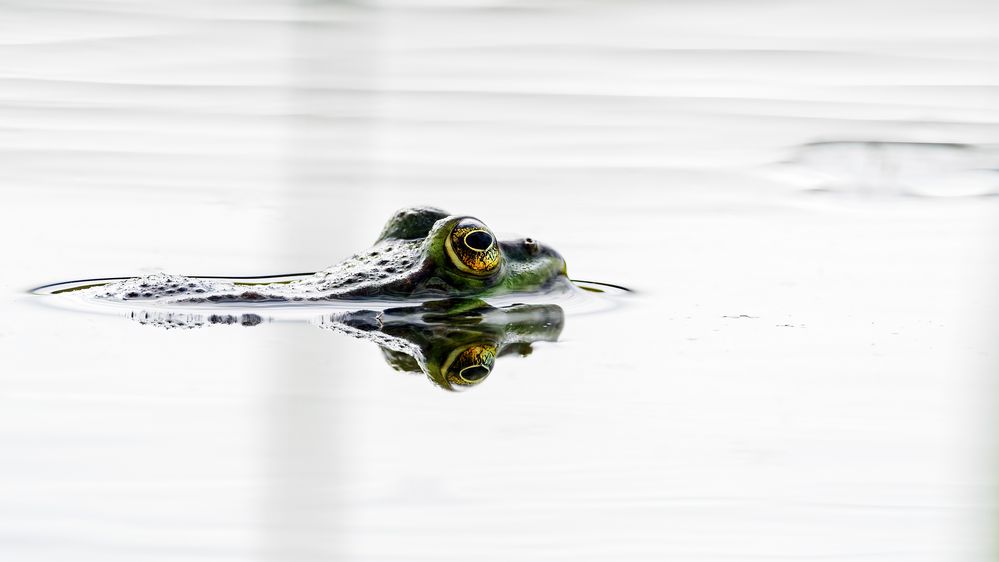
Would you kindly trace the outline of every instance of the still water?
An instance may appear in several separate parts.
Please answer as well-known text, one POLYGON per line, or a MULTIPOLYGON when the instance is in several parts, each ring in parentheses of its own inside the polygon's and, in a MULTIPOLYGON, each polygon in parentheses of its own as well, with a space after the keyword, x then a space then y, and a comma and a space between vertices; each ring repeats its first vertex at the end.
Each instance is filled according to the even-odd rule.
POLYGON ((0 230, 6 260, 0 290, 0 558, 7 560, 804 560, 980 561, 994 558, 995 322, 999 36, 997 6, 988 2, 872 3, 594 2, 496 3, 136 2, 41 0, 0 5, 0 230), (316 271, 372 244, 390 213, 409 205, 433 205, 486 220, 500 238, 531 235, 564 255, 570 276, 634 288, 604 308, 545 301, 539 316, 558 328, 499 358, 488 379, 462 392, 446 392, 428 376, 395 369, 378 344, 344 331, 344 317, 284 318, 277 314, 200 311, 200 329, 163 329, 163 313, 136 310, 80 311, 28 291, 47 282, 153 273, 241 276, 316 271))

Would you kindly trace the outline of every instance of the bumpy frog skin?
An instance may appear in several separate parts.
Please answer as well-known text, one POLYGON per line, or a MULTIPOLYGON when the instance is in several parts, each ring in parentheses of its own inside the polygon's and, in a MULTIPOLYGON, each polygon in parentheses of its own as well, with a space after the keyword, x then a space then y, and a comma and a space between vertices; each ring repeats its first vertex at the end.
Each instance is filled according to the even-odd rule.
POLYGON ((300 280, 284 283, 246 285, 173 275, 157 274, 108 284, 87 290, 96 298, 125 301, 153 301, 173 304, 226 302, 251 303, 313 302, 335 300, 426 300, 463 297, 483 298, 512 293, 526 293, 573 288, 567 277, 565 261, 557 252, 528 238, 499 242, 487 226, 476 218, 449 214, 437 208, 420 207, 400 210, 388 222, 373 247, 338 264, 300 280))

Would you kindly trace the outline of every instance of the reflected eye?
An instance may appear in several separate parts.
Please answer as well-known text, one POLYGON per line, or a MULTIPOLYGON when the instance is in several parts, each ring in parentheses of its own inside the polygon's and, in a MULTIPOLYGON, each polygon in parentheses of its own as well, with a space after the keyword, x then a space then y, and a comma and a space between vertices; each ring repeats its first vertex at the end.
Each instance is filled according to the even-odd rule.
POLYGON ((496 347, 490 344, 475 344, 457 349, 452 352, 442 366, 441 370, 449 384, 459 386, 471 386, 479 383, 489 375, 493 367, 496 356, 496 347))
POLYGON ((501 256, 494 237, 484 224, 474 219, 464 219, 455 226, 446 240, 445 245, 449 257, 456 267, 463 272, 479 276, 489 276, 499 268, 501 256))

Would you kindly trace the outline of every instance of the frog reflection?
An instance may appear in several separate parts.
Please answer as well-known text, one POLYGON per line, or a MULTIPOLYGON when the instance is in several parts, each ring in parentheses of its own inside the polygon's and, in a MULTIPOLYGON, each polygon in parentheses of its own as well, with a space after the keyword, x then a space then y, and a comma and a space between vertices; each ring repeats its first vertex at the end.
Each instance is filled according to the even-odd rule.
MULTIPOLYGON (((556 342, 564 325, 564 312, 560 306, 549 304, 519 304, 497 307, 478 299, 445 299, 408 307, 396 307, 378 311, 370 310, 348 311, 325 315, 311 321, 319 327, 374 342, 380 347, 387 363, 398 371, 424 374, 439 387, 448 390, 462 390, 482 383, 493 371, 498 357, 514 354, 525 356, 531 353, 534 342, 556 342)), ((167 329, 189 329, 214 325, 238 325, 250 327, 263 323, 266 319, 257 314, 215 314, 207 315, 158 311, 140 311, 129 314, 130 318, 140 323, 167 329)))
POLYGON ((379 345, 388 364, 399 371, 425 374, 436 384, 445 390, 462 390, 482 383, 492 372, 498 358, 510 354, 529 355, 532 351, 532 344, 539 341, 556 342, 564 325, 564 312, 558 305, 535 305, 519 304, 498 308, 476 299, 452 299, 433 302, 414 307, 393 308, 378 312, 365 311, 324 317, 319 326, 374 341, 379 345))

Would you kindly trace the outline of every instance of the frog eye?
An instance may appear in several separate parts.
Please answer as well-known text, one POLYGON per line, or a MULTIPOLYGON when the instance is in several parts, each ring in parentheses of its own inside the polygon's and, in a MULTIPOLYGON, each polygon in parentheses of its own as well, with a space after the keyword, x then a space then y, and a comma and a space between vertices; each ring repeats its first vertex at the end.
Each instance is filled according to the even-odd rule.
POLYGON ((453 386, 471 386, 481 383, 490 373, 494 364, 497 350, 495 346, 487 343, 471 345, 453 350, 443 364, 441 370, 447 382, 453 386))
POLYGON ((476 219, 464 219, 454 227, 445 242, 447 253, 453 264, 461 271, 478 276, 487 276, 492 274, 499 268, 501 257, 498 245, 493 235, 485 225, 476 219))

